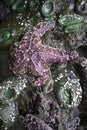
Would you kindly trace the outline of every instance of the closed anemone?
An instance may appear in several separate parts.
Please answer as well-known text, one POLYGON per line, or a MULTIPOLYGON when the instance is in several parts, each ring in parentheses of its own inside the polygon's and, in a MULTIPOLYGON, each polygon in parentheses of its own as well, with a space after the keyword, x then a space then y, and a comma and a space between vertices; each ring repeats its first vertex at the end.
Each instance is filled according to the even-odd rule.
POLYGON ((43 3, 42 2, 41 9, 41 14, 45 17, 49 17, 53 16, 53 15, 55 12, 55 5, 53 1, 51 0, 49 0, 47 1, 43 3))

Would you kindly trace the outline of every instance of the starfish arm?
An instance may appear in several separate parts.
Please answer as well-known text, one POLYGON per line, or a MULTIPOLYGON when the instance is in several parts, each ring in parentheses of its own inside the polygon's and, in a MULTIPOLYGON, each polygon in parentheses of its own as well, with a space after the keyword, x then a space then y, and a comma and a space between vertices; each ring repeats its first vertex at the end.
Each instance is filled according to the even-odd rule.
POLYGON ((37 79, 33 82, 35 83, 31 83, 35 86, 41 86, 46 84, 51 78, 51 73, 49 67, 40 59, 39 54, 37 54, 37 53, 33 55, 32 58, 32 62, 30 63, 32 63, 30 67, 29 65, 29 70, 31 70, 31 73, 35 75, 37 77, 39 78, 35 78, 37 79))
POLYGON ((69 61, 69 53, 65 51, 63 51, 57 48, 54 48, 46 45, 44 46, 43 47, 39 53, 39 54, 41 58, 44 62, 64 62, 69 61))
POLYGON ((77 51, 68 52, 64 50, 61 50, 57 48, 52 47, 45 45, 44 44, 40 52, 39 51, 39 55, 40 55, 42 60, 45 62, 66 62, 70 61, 74 62, 78 61, 76 60, 79 59, 79 55, 77 51))
POLYGON ((28 61, 25 59, 26 60, 22 59, 24 60, 20 60, 20 53, 17 58, 16 56, 15 56, 11 58, 10 62, 12 63, 9 65, 9 66, 13 73, 17 75, 22 74, 27 72, 28 61), (14 63, 13 61, 14 59, 14 63))
POLYGON ((38 37, 42 37, 46 32, 53 29, 55 25, 54 23, 53 23, 42 22, 38 23, 36 27, 33 29, 33 33, 35 33, 38 37))

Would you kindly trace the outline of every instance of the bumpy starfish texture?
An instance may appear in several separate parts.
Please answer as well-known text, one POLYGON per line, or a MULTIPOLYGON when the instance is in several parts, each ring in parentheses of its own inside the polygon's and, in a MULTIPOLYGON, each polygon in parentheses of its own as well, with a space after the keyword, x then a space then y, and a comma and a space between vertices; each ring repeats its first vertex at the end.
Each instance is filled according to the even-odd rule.
POLYGON ((51 47, 47 45, 43 45, 41 40, 40 37, 41 37, 47 32, 45 31, 51 30, 53 29, 55 25, 52 22, 51 24, 45 22, 41 22, 38 24, 37 25, 35 29, 34 27, 31 31, 29 30, 20 41, 16 43, 11 47, 10 52, 11 59, 10 62, 10 67, 14 74, 18 75, 21 74, 28 72, 30 72, 34 75, 38 77, 34 82, 33 85, 38 86, 45 85, 48 80, 51 79, 51 73, 49 68, 47 64, 49 62, 61 62, 76 61, 76 58, 77 60, 79 56, 77 52, 75 51, 74 51, 70 53, 65 51, 61 51, 60 49, 51 47))
POLYGON ((28 130, 54 130, 50 127, 48 126, 50 125, 48 125, 43 121, 36 117, 30 114, 27 114, 25 117, 21 116, 20 119, 22 123, 23 121, 23 123, 27 129, 28 130))

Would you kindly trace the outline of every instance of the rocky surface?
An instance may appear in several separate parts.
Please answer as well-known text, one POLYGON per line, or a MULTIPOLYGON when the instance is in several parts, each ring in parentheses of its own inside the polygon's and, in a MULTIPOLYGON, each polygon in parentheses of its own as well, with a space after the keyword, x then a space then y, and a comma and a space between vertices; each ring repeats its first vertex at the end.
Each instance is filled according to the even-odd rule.
MULTIPOLYGON (((55 130, 86 130, 87 128, 87 74, 87 61, 83 60, 82 62, 74 64, 74 66, 73 66, 76 70, 76 74, 78 75, 80 80, 80 84, 82 88, 82 101, 80 101, 80 103, 78 107, 69 109, 61 106, 56 97, 53 88, 54 90, 54 80, 58 80, 57 77, 58 75, 63 76, 64 71, 64 65, 63 67, 62 72, 58 71, 59 65, 59 63, 44 63, 50 68, 51 72, 51 79, 45 86, 43 85, 38 87, 33 85, 31 85, 31 79, 34 79, 35 82, 37 78, 37 76, 33 75, 29 72, 30 73, 27 73, 28 78, 26 79, 27 81, 27 87, 19 92, 16 98, 12 98, 7 100, 3 98, 2 98, 5 104, 4 105, 4 109, 3 107, 2 100, 0 100, 0 118, 2 115, 3 119, 1 117, 0 120, 0 130, 4 130, 8 127, 4 127, 4 125, 3 121, 9 122, 8 118, 8 116, 10 120, 9 112, 11 115, 13 111, 16 115, 15 111, 17 107, 18 116, 17 114, 17 119, 9 124, 8 130, 20 130, 18 129, 25 130, 29 130, 31 126, 33 130, 33 124, 35 124, 35 129, 40 130, 38 129, 55 130), (20 120, 20 117, 22 117, 22 120, 20 120), (13 105, 14 107, 11 106, 13 105)), ((75 8, 78 8, 75 6, 79 6, 75 3, 79 3, 79 0, 75 1, 76 0, 66 0, 62 1, 58 0, 55 0, 55 12, 52 18, 46 19, 41 15, 40 10, 41 7, 38 7, 38 10, 31 9, 27 8, 26 15, 24 16, 28 18, 27 22, 24 18, 21 23, 20 21, 21 26, 20 29, 21 29, 23 23, 26 25, 27 29, 32 30, 37 24, 38 23, 42 22, 55 23, 55 28, 51 31, 46 32, 41 38, 40 36, 40 32, 37 31, 38 33, 37 37, 39 36, 39 41, 43 44, 40 44, 47 47, 50 46, 53 48, 57 48, 64 52, 78 51, 79 55, 87 58, 86 47, 87 49, 87 19, 85 13, 83 16, 84 10, 79 11, 77 12, 75 8), (84 26, 80 29, 77 31, 70 34, 66 34, 63 27, 58 23, 59 15, 70 11, 71 13, 73 12, 77 14, 82 16, 84 19, 84 26)), ((9 64, 8 62, 10 58, 9 55, 9 50, 8 50, 2 46, 0 48, 0 88, 2 91, 3 85, 4 82, 5 84, 7 89, 7 83, 11 86, 12 84, 12 80, 11 83, 10 82, 11 79, 14 79, 14 75, 9 68, 9 64)), ((6 17, 8 19, 8 23, 11 25, 10 28, 11 29, 16 26, 12 26, 12 24, 9 20, 10 20, 8 16, 9 12, 9 8, 5 5, 5 2, 9 2, 6 0, 2 0, 3 4, 0 1, 0 21, 4 23, 6 17), (4 12, 3 10, 2 6, 3 8, 4 6, 4 12)), ((7 97, 14 95, 14 91, 9 91, 9 88, 6 94, 6 90, 4 86, 4 90, 3 93, 0 93, 1 98, 6 96, 7 97)), ((11 17, 13 18, 14 14, 17 15, 17 20, 22 18, 22 12, 10 12, 12 13, 11 17)), ((24 49, 22 54, 25 54, 26 46, 24 45, 29 45, 24 42, 23 47, 21 45, 21 49, 24 49)), ((13 88, 18 88, 16 87, 22 88, 19 84, 19 86, 14 83, 13 84, 13 88)), ((19 45, 15 50, 14 53, 15 55, 16 49, 19 55, 20 49, 19 50, 20 44, 19 45)), ((18 36, 17 40, 15 40, 16 42, 21 43, 21 38, 18 36)), ((69 98, 69 93, 65 92, 66 96, 64 96, 69 98)), ((44 50, 45 52, 43 56, 48 53, 47 52, 47 48, 44 50)), ((61 85, 62 84, 68 81, 63 80, 65 81, 60 81, 61 85)), ((82 2, 84 6, 84 0, 81 0, 80 3, 82 2)), ((9 40, 5 40, 5 47, 6 45, 6 41, 11 41, 9 40)), ((35 47, 36 50, 36 46, 33 46, 32 46, 34 51, 34 47, 35 47)), ((18 69, 14 72, 21 71, 18 69)), ((20 59, 20 58, 21 53, 18 58, 16 59, 20 59)), ((8 24, 5 24, 5 30, 7 25, 8 24)), ((35 56, 35 63, 37 61, 35 56)), ((70 71, 72 71, 72 67, 71 66, 70 71)), ((24 37, 23 36, 24 39, 27 33, 26 33, 24 37)), ((34 36, 31 33, 30 36, 34 36)), ((51 58, 52 61, 55 58, 51 58)), ((43 70, 46 70, 45 66, 43 70)), ((25 72, 25 69, 23 69, 23 72, 25 72)), ((4 27, 3 25, 3 29, 4 31, 4 27)), ((22 36, 24 35, 22 32, 22 36)), ((69 100, 72 98, 71 96, 69 100)), ((43 28, 40 29, 44 30, 43 28)), ((29 0, 30 3, 31 0, 29 0)), ((9 38, 12 39, 12 37, 9 38)), ((35 42, 37 38, 34 41, 35 42)), ((9 44, 10 45, 14 43, 9 44)), ((40 2, 39 0, 37 1, 40 2)), ((35 69, 36 71, 36 66, 35 69)))

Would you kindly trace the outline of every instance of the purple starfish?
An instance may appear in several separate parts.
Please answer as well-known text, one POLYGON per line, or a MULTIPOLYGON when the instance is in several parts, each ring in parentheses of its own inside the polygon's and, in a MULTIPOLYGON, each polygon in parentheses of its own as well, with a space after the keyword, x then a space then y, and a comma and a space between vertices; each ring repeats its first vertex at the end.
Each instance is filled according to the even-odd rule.
POLYGON ((22 123, 23 121, 23 123, 27 129, 28 130, 53 130, 50 126, 49 128, 49 124, 48 126, 45 122, 38 118, 33 115, 29 114, 28 113, 25 117, 21 116, 20 119, 22 123))
POLYGON ((54 24, 52 22, 51 24, 44 22, 40 22, 35 28, 30 31, 30 30, 25 34, 21 41, 18 42, 13 45, 10 50, 11 62, 10 66, 14 74, 18 75, 21 74, 28 72, 30 72, 36 76, 38 77, 34 83, 33 84, 33 85, 38 86, 45 85, 47 81, 51 78, 51 73, 49 68, 47 64, 49 62, 61 62, 76 61, 76 58, 77 60, 79 56, 77 52, 75 51, 74 51, 70 53, 65 51, 61 51, 60 49, 51 47, 47 45, 43 45, 41 40, 40 37, 41 37, 47 32, 45 31, 52 30, 54 28, 54 24))

